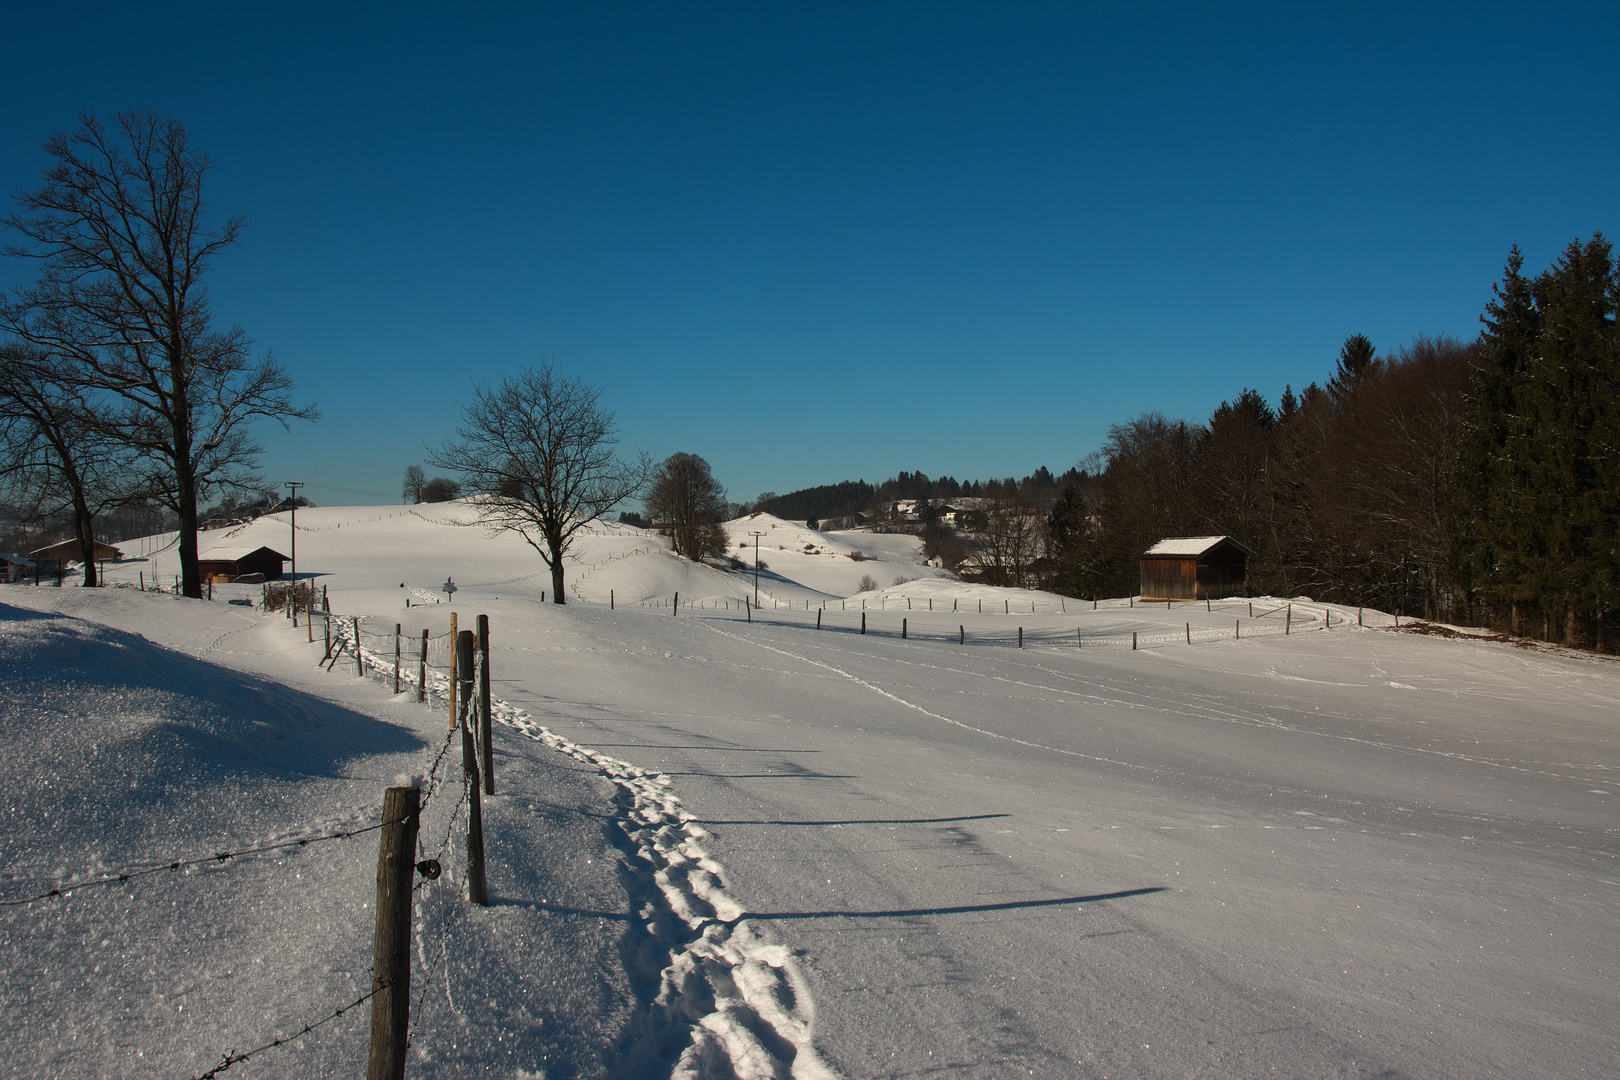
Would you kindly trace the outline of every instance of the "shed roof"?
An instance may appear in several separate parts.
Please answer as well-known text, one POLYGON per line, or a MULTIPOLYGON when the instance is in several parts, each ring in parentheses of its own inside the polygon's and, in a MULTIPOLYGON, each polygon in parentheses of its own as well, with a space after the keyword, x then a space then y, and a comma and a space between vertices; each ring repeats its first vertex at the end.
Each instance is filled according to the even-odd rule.
MULTIPOLYGON (((68 539, 33 550, 29 554, 37 559, 48 561, 77 561, 81 555, 79 541, 75 539, 68 539)), ((95 559, 121 559, 122 555, 119 549, 99 541, 93 541, 93 551, 95 559)))
POLYGON ((1170 538, 1163 539, 1153 545, 1143 553, 1143 557, 1201 557, 1223 543, 1229 543, 1248 555, 1254 555, 1253 551, 1231 537, 1224 535, 1215 536, 1170 538))
POLYGON ((262 551, 273 557, 288 560, 287 556, 264 545, 222 545, 199 552, 199 561, 216 562, 238 562, 262 551))

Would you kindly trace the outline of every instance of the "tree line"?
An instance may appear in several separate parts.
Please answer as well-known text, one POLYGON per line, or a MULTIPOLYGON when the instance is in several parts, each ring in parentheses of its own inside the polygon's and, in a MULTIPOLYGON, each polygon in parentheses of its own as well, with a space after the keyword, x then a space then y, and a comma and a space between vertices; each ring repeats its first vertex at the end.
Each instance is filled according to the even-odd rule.
POLYGON ((1611 643, 1620 571, 1620 346, 1616 333, 1617 265, 1610 242, 1598 234, 1569 244, 1551 267, 1530 279, 1514 247, 1473 341, 1421 336, 1382 357, 1362 334, 1346 339, 1327 385, 1285 390, 1277 410, 1248 388, 1199 425, 1150 413, 1111 427, 1095 482, 1066 488, 1047 516, 1048 583, 1079 595, 1131 591, 1141 550, 1162 536, 1230 534, 1254 550, 1248 578, 1256 591, 1369 606, 1598 647, 1611 643))
POLYGON ((1421 336, 1382 355, 1364 334, 1346 338, 1326 385, 1286 386, 1274 408, 1259 391, 1247 387, 1201 422, 1172 419, 1154 410, 1111 426, 1101 452, 1057 477, 1043 467, 1024 479, 961 483, 905 471, 877 486, 858 481, 761 498, 755 507, 793 518, 879 515, 900 499, 917 500, 910 525, 933 554, 964 576, 996 584, 1045 588, 1081 598, 1134 594, 1142 551, 1160 538, 1228 534, 1253 550, 1247 577, 1252 591, 1360 605, 1602 648, 1613 643, 1620 568, 1620 351, 1616 333, 1617 261, 1603 234, 1568 245, 1551 267, 1531 277, 1516 246, 1482 316, 1483 330, 1475 340, 1421 336), (944 520, 940 505, 967 503, 944 520))

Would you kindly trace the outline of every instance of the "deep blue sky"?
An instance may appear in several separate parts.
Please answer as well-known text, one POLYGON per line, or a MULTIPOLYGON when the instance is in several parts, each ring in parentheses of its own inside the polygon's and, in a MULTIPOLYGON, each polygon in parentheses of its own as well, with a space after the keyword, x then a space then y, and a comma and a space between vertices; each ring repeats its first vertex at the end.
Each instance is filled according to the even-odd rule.
MULTIPOLYGON (((216 313, 274 351, 325 419, 263 434, 267 479, 303 479, 320 505, 396 501, 401 472, 452 429, 471 384, 544 357, 604 387, 628 451, 700 453, 735 498, 905 470, 979 478, 1067 468, 1101 445, 1109 425, 1150 409, 1196 420, 1249 385, 1275 402, 1285 385, 1325 380, 1344 337, 1363 331, 1385 352, 1421 332, 1471 336, 1512 243, 1538 271, 1571 239, 1620 228, 1620 5, 1413 5, 743 4, 1 4, 7 55, 0 68, 0 191, 37 184, 41 140, 85 111, 152 106, 178 116, 217 163, 207 191, 217 211, 250 217, 244 244, 219 260, 211 282, 216 313)), ((31 271, 6 261, 0 285, 31 271)))

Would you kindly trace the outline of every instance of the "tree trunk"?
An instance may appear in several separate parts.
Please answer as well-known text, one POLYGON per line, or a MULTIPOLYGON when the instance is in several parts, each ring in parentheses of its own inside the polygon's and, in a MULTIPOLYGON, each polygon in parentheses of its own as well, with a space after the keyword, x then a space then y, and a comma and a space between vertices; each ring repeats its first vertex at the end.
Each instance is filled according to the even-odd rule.
POLYGON ((179 527, 178 552, 181 569, 181 591, 183 596, 200 599, 202 595, 198 561, 198 515, 195 491, 182 484, 179 501, 179 527))
POLYGON ((564 588, 564 573, 561 546, 559 542, 552 542, 548 545, 551 551, 550 565, 553 595, 553 603, 561 605, 566 603, 564 588))
POLYGON ((75 536, 78 542, 84 569, 84 586, 94 588, 98 582, 93 525, 93 518, 84 495, 82 485, 75 483, 73 487, 74 521, 75 536))

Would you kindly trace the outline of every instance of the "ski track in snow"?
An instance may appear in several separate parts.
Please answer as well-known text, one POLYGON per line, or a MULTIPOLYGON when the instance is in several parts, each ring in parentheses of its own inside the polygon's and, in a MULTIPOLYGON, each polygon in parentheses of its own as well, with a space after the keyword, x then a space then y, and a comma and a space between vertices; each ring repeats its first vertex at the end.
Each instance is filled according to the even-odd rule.
MULTIPOLYGON (((492 719, 593 768, 620 791, 615 818, 634 852, 625 855, 636 871, 652 879, 668 913, 643 905, 631 913, 648 937, 668 943, 669 963, 662 969, 651 1005, 651 1039, 656 1050, 684 1034, 689 1041, 676 1063, 670 1080, 694 1080, 714 1076, 733 1076, 738 1080, 839 1080, 812 1043, 814 1008, 807 982, 787 947, 775 941, 727 891, 724 868, 700 846, 708 835, 672 792, 670 778, 572 742, 533 720, 527 712, 499 699, 491 699, 492 719), (669 915, 680 925, 677 934, 668 932, 669 915)), ((390 669, 381 655, 363 649, 366 664, 378 675, 390 669)), ((441 697, 448 689, 448 677, 430 671, 430 689, 441 697)), ((333 641, 352 639, 352 629, 338 622, 333 641)))
MULTIPOLYGON (((1470 764, 1557 779, 1586 782, 1590 777, 1567 774, 1474 755, 1340 733, 1326 732, 1248 714, 1214 710, 1207 706, 1197 711, 1179 710, 1158 701, 1142 704, 992 675, 987 676, 992 680, 1033 690, 1089 699, 1115 707, 1141 708, 1219 722, 1261 727, 1399 752, 1418 754, 1466 762, 1470 764)), ((969 724, 929 710, 833 665, 721 630, 705 622, 706 628, 717 634, 798 660, 847 679, 899 704, 934 719, 984 736, 1062 755, 1135 769, 1150 768, 1139 763, 1092 755, 1022 739, 969 724)), ((1039 670, 1070 682, 1072 677, 1037 664, 1039 670)), ((920 667, 963 673, 946 665, 916 664, 920 667)), ((900 664, 911 664, 904 660, 894 660, 900 664)))
POLYGON ((933 712, 846 671, 813 659, 720 630, 710 625, 705 625, 711 632, 786 656, 823 669, 849 680, 899 704, 929 717, 974 733, 1028 747, 1072 757, 1136 769, 1146 769, 1148 766, 1116 759, 1084 754, 1080 752, 1020 739, 1006 734, 982 728, 933 712))

